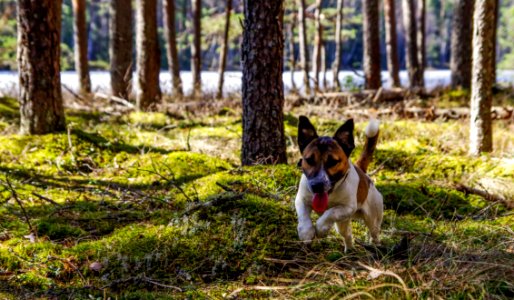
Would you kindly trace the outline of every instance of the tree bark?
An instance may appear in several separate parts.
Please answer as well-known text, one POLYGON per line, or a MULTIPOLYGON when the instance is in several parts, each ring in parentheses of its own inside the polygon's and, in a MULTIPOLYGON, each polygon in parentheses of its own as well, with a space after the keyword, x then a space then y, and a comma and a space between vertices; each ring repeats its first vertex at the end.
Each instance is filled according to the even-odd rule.
POLYGON ((363 31, 364 55, 363 59, 365 79, 365 85, 367 89, 377 89, 381 87, 380 49, 379 17, 379 0, 363 0, 363 31))
POLYGON ((451 58, 450 62, 451 74, 451 84, 452 88, 457 88, 470 89, 471 87, 472 48, 473 30, 473 20, 474 0, 458 0, 455 6, 454 11, 451 42, 451 58))
POLYGON ((191 46, 192 71, 193 83, 193 97, 201 97, 201 68, 202 64, 201 59, 201 7, 201 0, 192 0, 193 28, 193 42, 191 46))
POLYGON ((225 24, 223 40, 222 46, 220 54, 220 61, 218 73, 218 82, 217 93, 216 98, 221 99, 223 95, 224 74, 226 67, 227 55, 229 35, 230 25, 230 21, 232 6, 232 0, 226 0, 225 24))
POLYGON ((284 120, 283 111, 284 99, 282 75, 283 63, 283 52, 284 44, 282 30, 283 0, 271 1, 244 0, 244 25, 242 51, 243 75, 242 97, 243 101, 243 123, 242 162, 244 166, 259 163, 270 164, 287 162, 284 128, 284 120))
POLYGON ((344 0, 337 0, 336 16, 335 39, 335 56, 332 68, 334 85, 336 91, 341 91, 341 85, 338 76, 341 65, 342 45, 342 32, 343 16, 344 0))
POLYGON ((73 0, 72 2, 74 23, 74 46, 75 68, 79 78, 79 87, 80 93, 87 94, 91 92, 91 85, 88 62, 88 49, 87 51, 88 43, 88 38, 86 22, 86 0, 73 0))
POLYGON ((132 40, 133 32, 132 28, 133 24, 132 5, 132 0, 112 0, 110 8, 110 50, 110 65, 111 91, 113 95, 124 99, 128 99, 131 93, 132 87, 132 76, 133 60, 132 56, 133 46, 132 40))
POLYGON ((160 50, 158 45, 157 28, 157 0, 136 0, 136 16, 137 22, 136 26, 137 68, 137 106, 139 110, 147 111, 156 110, 161 98, 161 93, 159 83, 160 61, 160 50))
POLYGON ((303 79, 305 90, 306 96, 311 94, 309 74, 309 54, 307 38, 306 19, 305 15, 306 7, 305 0, 297 0, 298 6, 298 11, 299 39, 300 57, 300 61, 303 74, 303 79))
POLYGON ((321 20, 322 0, 316 0, 315 5, 315 35, 313 55, 312 62, 313 65, 312 70, 314 73, 314 88, 315 92, 320 92, 320 82, 321 60, 321 54, 323 41, 321 20))
POLYGON ((385 25, 386 33, 387 63, 392 87, 401 87, 401 84, 399 76, 399 70, 398 53, 397 42, 396 19, 395 0, 385 0, 384 3, 385 25))
MULTIPOLYGON (((418 0, 417 5, 417 47, 417 52, 420 76, 423 78, 424 76, 424 72, 426 64, 426 42, 425 38, 426 28, 425 30, 426 24, 426 0, 418 0)), ((420 81, 421 87, 424 86, 423 80, 420 81)))
POLYGON ((423 87, 423 77, 420 71, 421 70, 419 65, 417 45, 417 39, 416 18, 414 5, 414 1, 410 0, 402 0, 403 16, 404 25, 406 33, 405 37, 406 43, 406 62, 410 85, 411 88, 416 87, 423 87))
POLYGON ((180 68, 178 56, 177 44, 176 37, 175 14, 175 0, 163 0, 163 6, 164 28, 165 37, 167 45, 167 56, 169 68, 173 89, 173 96, 180 98, 184 97, 183 96, 182 82, 180 76, 180 68))
POLYGON ((495 19, 496 0, 483 0, 475 2, 474 18, 473 41, 472 89, 471 100, 470 123, 470 148, 469 150, 471 155, 479 155, 483 152, 488 152, 492 151, 492 132, 491 109, 492 103, 493 71, 493 61, 495 57, 495 44, 493 40, 495 28, 495 19))
POLYGON ((66 130, 65 119, 61 90, 60 71, 61 14, 61 0, 18 0, 18 27, 18 69, 19 73, 21 134, 42 134, 66 130))
POLYGON ((496 44, 497 46, 497 32, 499 19, 500 15, 499 14, 500 4, 500 0, 496 0, 494 14, 494 30, 492 38, 494 45, 494 55, 492 63, 492 74, 491 74, 493 82, 493 86, 496 82, 496 78, 497 76, 496 71, 497 71, 496 67, 497 49, 496 44))

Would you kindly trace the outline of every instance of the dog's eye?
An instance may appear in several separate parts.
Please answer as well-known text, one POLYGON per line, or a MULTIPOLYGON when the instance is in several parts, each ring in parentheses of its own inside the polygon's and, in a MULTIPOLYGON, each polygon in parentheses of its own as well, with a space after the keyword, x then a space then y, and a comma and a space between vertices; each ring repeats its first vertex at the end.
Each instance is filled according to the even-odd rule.
POLYGON ((305 159, 307 163, 311 166, 313 166, 317 163, 315 163, 315 159, 314 155, 311 156, 305 159))
POLYGON ((329 156, 325 164, 326 167, 329 168, 330 168, 338 164, 341 160, 337 159, 333 159, 335 158, 329 156))

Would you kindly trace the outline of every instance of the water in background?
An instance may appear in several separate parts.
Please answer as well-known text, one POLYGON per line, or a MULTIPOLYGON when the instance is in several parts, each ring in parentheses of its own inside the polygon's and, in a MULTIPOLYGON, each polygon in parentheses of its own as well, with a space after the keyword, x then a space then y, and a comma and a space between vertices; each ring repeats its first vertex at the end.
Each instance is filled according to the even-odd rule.
MULTIPOLYGON (((448 70, 430 70, 425 72, 425 86, 428 90, 449 85, 451 72, 448 70)), ((16 96, 18 88, 18 77, 17 72, 5 71, 0 71, 0 95, 2 93, 16 96)), ((110 87, 110 77, 108 71, 92 71, 90 74, 92 83, 93 91, 105 93, 109 93, 110 87)), ((345 90, 361 87, 363 84, 362 72, 342 71, 338 75, 343 88, 345 90)), ((225 72, 225 77, 224 94, 237 93, 241 91, 242 72, 225 72)), ((202 79, 202 88, 205 93, 214 93, 217 88, 218 76, 217 72, 204 71, 201 75, 202 79)), ((72 90, 78 91, 78 77, 76 73, 72 71, 61 72, 61 80, 63 85, 72 90)), ((161 88, 164 93, 170 93, 172 88, 171 83, 171 78, 169 72, 163 71, 160 74, 161 88)), ((514 70, 498 71, 498 82, 514 85, 514 70)), ((192 76, 190 71, 182 71, 181 76, 185 93, 188 94, 192 92, 192 76)), ((283 75, 285 91, 286 93, 290 90, 292 85, 290 72, 284 72, 283 75)), ((303 76, 301 72, 294 72, 294 81, 299 89, 303 89, 303 76)), ((382 71, 382 77, 385 88, 390 87, 388 71, 382 71)), ((400 78, 403 86, 408 85, 408 77, 406 71, 400 71, 400 78)), ((327 71, 327 85, 332 87, 332 73, 327 71)))

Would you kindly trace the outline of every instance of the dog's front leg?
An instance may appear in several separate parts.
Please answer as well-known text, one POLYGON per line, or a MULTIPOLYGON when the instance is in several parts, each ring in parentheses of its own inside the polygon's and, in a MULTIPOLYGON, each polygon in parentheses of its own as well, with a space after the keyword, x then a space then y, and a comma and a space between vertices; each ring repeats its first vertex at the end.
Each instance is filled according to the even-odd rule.
POLYGON ((316 232, 311 219, 310 215, 312 208, 306 204, 305 198, 299 193, 296 198, 295 203, 296 210, 298 219, 298 228, 297 226, 298 231, 299 239, 303 241, 310 241, 314 239, 316 232))
POLYGON ((356 202, 356 198, 355 201, 351 201, 352 204, 349 204, 341 206, 336 206, 329 209, 317 220, 316 225, 316 235, 319 237, 326 237, 333 226, 335 222, 350 220, 353 215, 357 209, 356 202))

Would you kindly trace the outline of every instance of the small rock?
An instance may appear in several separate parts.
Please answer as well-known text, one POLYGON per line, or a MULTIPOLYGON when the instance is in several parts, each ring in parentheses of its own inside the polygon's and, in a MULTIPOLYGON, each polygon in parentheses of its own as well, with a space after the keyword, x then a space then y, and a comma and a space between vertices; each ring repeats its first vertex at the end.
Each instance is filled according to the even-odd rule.
POLYGON ((99 262, 94 262, 89 265, 89 269, 95 272, 99 272, 103 267, 103 265, 99 262))

